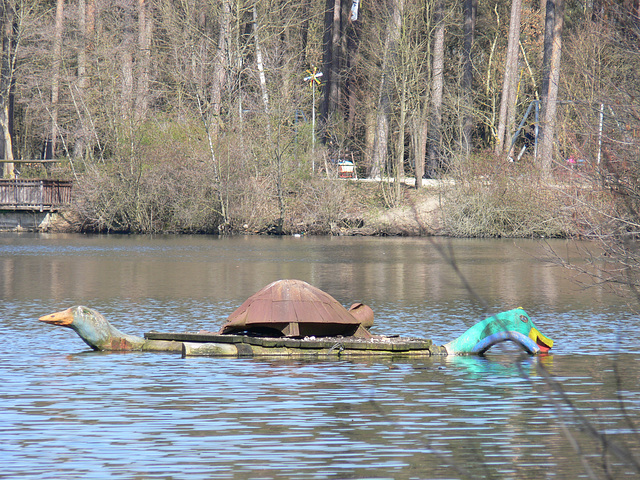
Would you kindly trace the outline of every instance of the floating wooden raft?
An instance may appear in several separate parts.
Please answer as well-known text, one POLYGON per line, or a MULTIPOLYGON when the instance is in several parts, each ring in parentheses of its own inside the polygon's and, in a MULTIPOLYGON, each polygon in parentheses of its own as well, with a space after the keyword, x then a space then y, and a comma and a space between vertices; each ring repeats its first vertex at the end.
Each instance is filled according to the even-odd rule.
POLYGON ((353 337, 311 337, 299 338, 277 337, 268 337, 244 335, 223 334, 200 332, 173 333, 151 332, 145 334, 145 339, 182 342, 183 346, 183 356, 216 356, 221 355, 238 356, 270 355, 281 356, 379 355, 399 355, 424 356, 444 354, 443 347, 435 346, 431 340, 407 338, 391 336, 374 336, 369 339, 365 339, 353 337))

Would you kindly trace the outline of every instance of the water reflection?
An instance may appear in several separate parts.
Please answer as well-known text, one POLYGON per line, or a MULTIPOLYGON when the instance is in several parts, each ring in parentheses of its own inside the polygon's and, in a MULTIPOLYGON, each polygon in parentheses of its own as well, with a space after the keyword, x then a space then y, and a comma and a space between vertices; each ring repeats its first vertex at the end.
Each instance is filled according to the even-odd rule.
POLYGON ((580 290, 562 272, 539 261, 536 242, 488 241, 453 241, 453 250, 461 269, 491 308, 522 306, 529 310, 537 325, 557 342, 551 356, 525 357, 506 343, 483 357, 402 358, 331 360, 181 358, 171 353, 93 353, 71 332, 37 323, 37 316, 77 303, 89 304, 105 314, 120 330, 137 334, 156 329, 194 330, 216 326, 249 295, 276 278, 301 278, 335 295, 344 305, 359 298, 374 307, 378 331, 424 335, 443 343, 454 338, 485 312, 463 288, 449 266, 425 239, 299 239, 0 235, 2 374, 0 437, 3 447, 3 476, 10 478, 139 478, 242 479, 265 478, 310 479, 351 478, 588 478, 585 469, 562 429, 571 433, 597 475, 605 477, 604 458, 612 478, 620 478, 629 470, 588 433, 584 420, 639 455, 635 420, 640 412, 640 401, 637 320, 626 313, 625 305, 602 289, 580 290), (562 385, 577 410, 568 409, 541 374, 541 365, 562 385))
POLYGON ((378 299, 402 305, 428 302, 434 305, 470 301, 469 296, 450 266, 431 242, 451 242, 455 260, 476 291, 492 305, 526 304, 542 300, 544 304, 565 309, 576 304, 576 298, 598 300, 605 294, 601 288, 581 293, 560 270, 546 266, 534 256, 543 253, 540 244, 532 241, 490 240, 435 240, 404 238, 381 239, 339 238, 294 238, 268 239, 252 237, 231 238, 170 236, 157 238, 106 236, 33 236, 9 237, 5 234, 0 236, 0 257, 6 297, 59 298, 64 292, 59 281, 74 285, 72 294, 80 298, 110 298, 116 295, 127 298, 172 298, 244 299, 271 281, 282 278, 299 278, 326 290, 345 301, 378 299))

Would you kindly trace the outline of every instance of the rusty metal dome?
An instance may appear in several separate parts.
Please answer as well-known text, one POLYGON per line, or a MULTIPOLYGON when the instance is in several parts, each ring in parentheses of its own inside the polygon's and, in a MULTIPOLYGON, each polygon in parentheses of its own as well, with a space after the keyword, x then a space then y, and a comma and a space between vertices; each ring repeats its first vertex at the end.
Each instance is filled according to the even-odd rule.
POLYGON ((223 334, 234 333, 248 333, 294 337, 315 336, 352 336, 368 338, 372 335, 367 330, 373 323, 373 310, 361 304, 357 304, 358 315, 353 315, 329 294, 303 281, 287 279, 273 282, 250 297, 229 316, 219 333, 223 334))

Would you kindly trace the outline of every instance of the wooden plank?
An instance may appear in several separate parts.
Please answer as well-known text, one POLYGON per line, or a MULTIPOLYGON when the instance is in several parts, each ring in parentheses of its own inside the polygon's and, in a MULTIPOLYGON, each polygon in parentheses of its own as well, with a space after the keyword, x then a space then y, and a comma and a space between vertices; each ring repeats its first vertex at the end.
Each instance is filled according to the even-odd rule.
POLYGON ((397 337, 375 336, 371 339, 362 339, 350 337, 321 337, 315 338, 259 337, 244 335, 222 335, 209 332, 186 333, 166 332, 147 332, 144 337, 151 340, 166 340, 199 343, 224 343, 253 345, 268 348, 288 348, 305 350, 338 348, 347 350, 370 351, 406 352, 424 350, 428 350, 433 347, 433 341, 425 339, 410 339, 397 337))
POLYGON ((183 333, 173 332, 149 332, 144 334, 145 339, 154 340, 166 340, 187 342, 216 343, 243 343, 245 336, 235 335, 223 335, 207 332, 200 332, 196 333, 188 332, 183 333))

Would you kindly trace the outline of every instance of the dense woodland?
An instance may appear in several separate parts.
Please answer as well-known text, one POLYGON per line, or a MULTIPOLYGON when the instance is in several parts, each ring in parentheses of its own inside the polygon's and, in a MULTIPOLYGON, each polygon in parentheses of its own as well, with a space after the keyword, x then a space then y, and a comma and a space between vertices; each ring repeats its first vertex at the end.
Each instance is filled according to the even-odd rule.
MULTIPOLYGON (((312 210, 316 223, 330 223, 333 217, 344 217, 350 191, 332 181, 337 161, 355 162, 359 177, 401 179, 412 176, 419 187, 425 178, 465 178, 501 174, 534 176, 548 183, 564 179, 567 166, 594 182, 614 182, 616 190, 635 193, 640 147, 640 0, 513 0, 509 1, 447 0, 254 0, 2 0, 2 73, 0 81, 0 154, 4 159, 4 177, 58 175, 77 179, 76 207, 86 229, 108 231, 209 231, 258 230, 268 222, 276 233, 285 230, 289 212, 312 210), (19 159, 59 159, 60 163, 43 166, 7 162, 19 159)), ((395 205, 403 195, 397 186, 379 194, 388 205, 395 205)))

